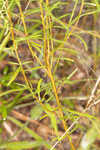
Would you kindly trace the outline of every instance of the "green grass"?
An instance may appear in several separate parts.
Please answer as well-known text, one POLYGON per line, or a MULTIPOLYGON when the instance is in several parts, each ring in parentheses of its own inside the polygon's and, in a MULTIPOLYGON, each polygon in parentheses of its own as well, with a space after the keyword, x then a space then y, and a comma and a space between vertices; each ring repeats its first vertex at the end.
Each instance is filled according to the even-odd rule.
POLYGON ((53 150, 54 149, 64 149, 64 140, 66 143, 66 149, 71 150, 95 150, 99 150, 99 145, 95 142, 98 141, 100 129, 99 122, 99 86, 99 69, 100 57, 99 46, 100 36, 99 29, 100 7, 99 0, 75 0, 68 1, 58 0, 30 0, 26 1, 16 0, 8 0, 6 1, 0 0, 0 149, 8 149, 15 150, 31 149, 39 150, 42 148, 53 150), (76 137, 76 143, 74 137, 76 137))

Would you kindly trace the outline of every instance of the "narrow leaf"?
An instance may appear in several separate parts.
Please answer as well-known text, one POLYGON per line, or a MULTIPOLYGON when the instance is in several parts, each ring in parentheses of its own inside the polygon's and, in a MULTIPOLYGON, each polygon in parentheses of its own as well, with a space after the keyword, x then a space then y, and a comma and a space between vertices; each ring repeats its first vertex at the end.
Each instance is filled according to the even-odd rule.
POLYGON ((14 74, 11 79, 8 83, 7 86, 8 86, 15 80, 17 76, 20 71, 20 67, 18 67, 16 71, 15 70, 14 74))

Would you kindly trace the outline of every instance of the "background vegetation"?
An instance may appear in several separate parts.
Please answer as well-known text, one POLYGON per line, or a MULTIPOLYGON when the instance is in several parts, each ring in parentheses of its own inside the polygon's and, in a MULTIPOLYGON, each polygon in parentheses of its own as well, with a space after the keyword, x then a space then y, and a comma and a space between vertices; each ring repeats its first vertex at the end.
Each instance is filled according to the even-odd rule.
POLYGON ((100 76, 100 0, 0 0, 0 149, 15 150, 21 150, 25 149, 30 150, 57 150, 100 150, 100 107, 99 103, 100 92, 99 88, 100 76))

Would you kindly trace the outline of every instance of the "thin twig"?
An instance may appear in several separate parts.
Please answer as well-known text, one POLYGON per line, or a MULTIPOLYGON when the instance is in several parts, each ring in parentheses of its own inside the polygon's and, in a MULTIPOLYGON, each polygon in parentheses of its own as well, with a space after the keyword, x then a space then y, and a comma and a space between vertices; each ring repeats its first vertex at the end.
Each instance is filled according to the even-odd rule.
POLYGON ((95 95, 96 90, 100 81, 100 76, 99 76, 92 91, 88 102, 87 106, 92 102, 95 95))

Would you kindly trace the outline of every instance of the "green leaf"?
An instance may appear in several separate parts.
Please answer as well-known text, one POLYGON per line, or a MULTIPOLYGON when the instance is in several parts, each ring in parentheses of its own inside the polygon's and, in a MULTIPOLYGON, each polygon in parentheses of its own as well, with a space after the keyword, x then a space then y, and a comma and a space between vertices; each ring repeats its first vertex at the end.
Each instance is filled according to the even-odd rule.
POLYGON ((37 91, 39 98, 40 96, 41 88, 40 90, 41 87, 42 79, 40 79, 37 86, 37 91))
POLYGON ((22 88, 16 89, 18 88, 10 90, 9 90, 5 92, 0 93, 0 97, 1 97, 8 94, 15 92, 23 91, 24 90, 28 88, 22 88))
POLYGON ((8 82, 7 86, 8 86, 15 80, 17 76, 20 71, 20 67, 19 66, 15 72, 14 72, 12 77, 10 81, 8 82))
POLYGON ((4 49, 4 48, 6 45, 10 37, 10 32, 9 32, 4 39, 0 45, 0 55, 4 49))
POLYGON ((0 114, 2 114, 2 116, 3 120, 6 120, 7 116, 7 110, 5 106, 3 105, 1 105, 0 110, 0 114))
POLYGON ((43 111, 43 108, 39 105, 37 105, 31 109, 31 118, 36 120, 37 119, 40 117, 43 111))
POLYGON ((53 109, 49 104, 46 104, 47 109, 51 111, 46 111, 46 112, 50 118, 51 120, 51 124, 54 129, 57 136, 58 136, 58 128, 55 114, 53 112, 49 112, 54 110, 53 109))
POLYGON ((12 150, 19 150, 33 148, 38 147, 43 145, 44 144, 43 141, 32 141, 34 142, 30 141, 32 142, 26 141, 17 141, 19 142, 14 142, 3 144, 0 145, 0 149, 3 148, 9 149, 12 150))

